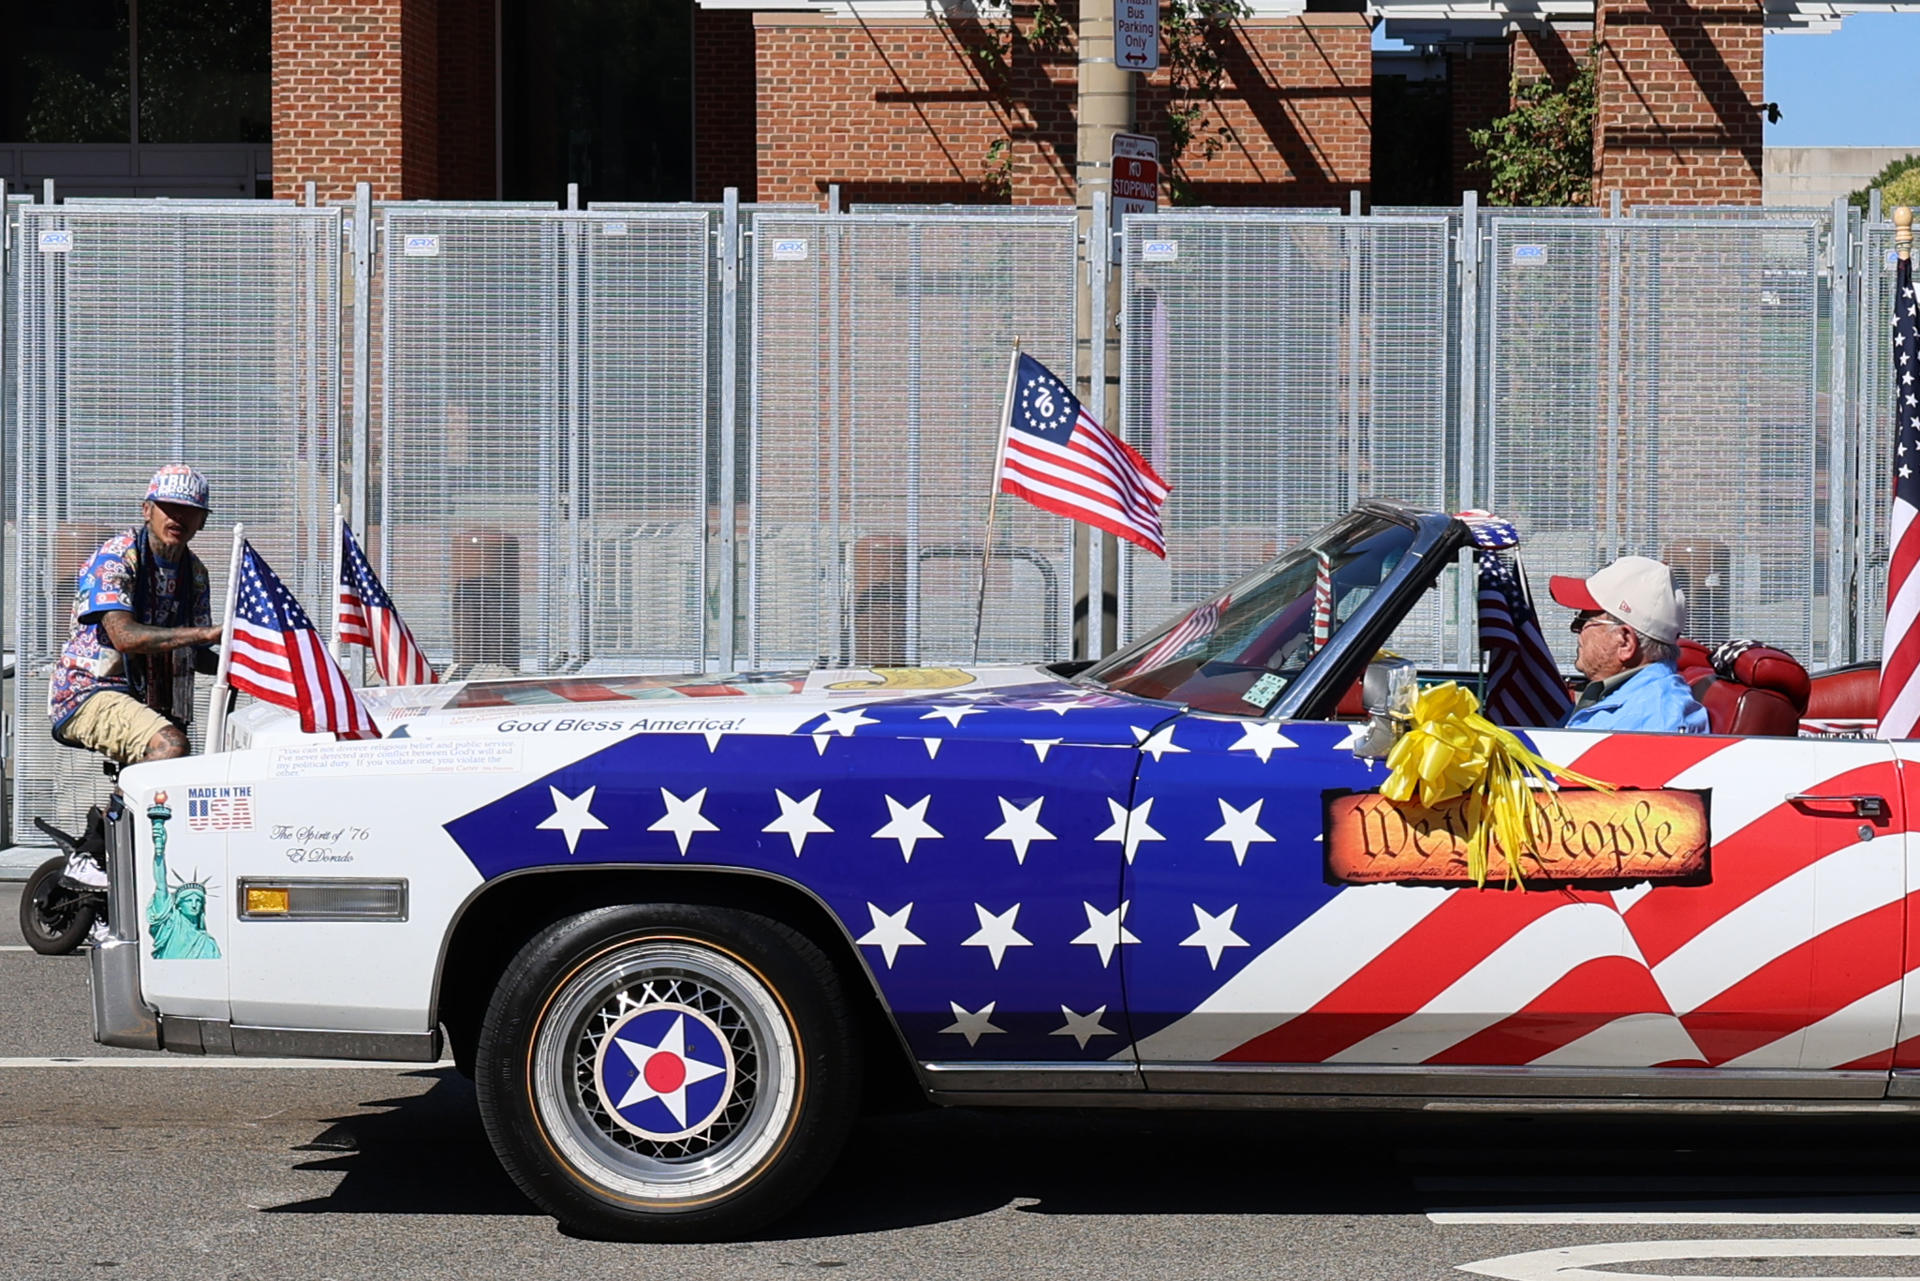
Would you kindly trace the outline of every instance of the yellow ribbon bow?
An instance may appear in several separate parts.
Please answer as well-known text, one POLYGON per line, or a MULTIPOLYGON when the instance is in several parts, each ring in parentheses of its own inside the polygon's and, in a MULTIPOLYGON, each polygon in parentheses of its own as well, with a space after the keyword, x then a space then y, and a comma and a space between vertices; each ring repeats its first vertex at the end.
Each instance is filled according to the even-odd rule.
POLYGON ((1489 838, 1496 839, 1506 856, 1506 884, 1525 889, 1518 865, 1523 854, 1538 857, 1536 818, 1542 809, 1559 810, 1552 789, 1554 779, 1611 792, 1613 785, 1586 777, 1549 762, 1529 749, 1517 736, 1480 715, 1478 698, 1456 682, 1442 682, 1423 691, 1415 702, 1412 725, 1386 756, 1390 774, 1379 794, 1396 802, 1415 801, 1426 809, 1463 796, 1468 839, 1467 865, 1476 887, 1486 887, 1489 838))

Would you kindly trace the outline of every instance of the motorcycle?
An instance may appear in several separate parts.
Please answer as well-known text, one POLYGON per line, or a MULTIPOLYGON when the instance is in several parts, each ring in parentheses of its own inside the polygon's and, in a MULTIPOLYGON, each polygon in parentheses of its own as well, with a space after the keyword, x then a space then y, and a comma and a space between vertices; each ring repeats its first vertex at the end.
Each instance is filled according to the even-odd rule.
POLYGON ((28 878, 20 899, 19 924, 27 945, 41 955, 64 955, 72 952, 93 933, 97 922, 103 927, 109 915, 105 866, 105 834, 108 817, 98 805, 89 810, 85 831, 77 838, 36 816, 34 823, 62 852, 44 863, 28 878))

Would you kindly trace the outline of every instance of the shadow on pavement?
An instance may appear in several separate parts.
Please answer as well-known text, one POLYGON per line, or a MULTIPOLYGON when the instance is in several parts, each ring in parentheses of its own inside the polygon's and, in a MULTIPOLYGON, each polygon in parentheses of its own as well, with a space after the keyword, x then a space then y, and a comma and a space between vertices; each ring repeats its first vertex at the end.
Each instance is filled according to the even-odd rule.
MULTIPOLYGON (((1053 1215, 1403 1215, 1453 1207, 1576 1210, 1667 1208, 1920 1211, 1920 1118, 1694 1117, 1379 1113, 1183 1113, 932 1110, 864 1119, 856 1128, 840 1161, 805 1204, 761 1235, 769 1241, 883 1232, 969 1218, 1014 1205, 1023 1212, 1053 1215)), ((382 1111, 337 1118, 296 1150, 307 1157, 295 1168, 344 1174, 331 1194, 271 1208, 271 1213, 539 1215, 498 1165, 481 1125, 471 1082, 444 1068, 419 1095, 366 1102, 382 1111)))

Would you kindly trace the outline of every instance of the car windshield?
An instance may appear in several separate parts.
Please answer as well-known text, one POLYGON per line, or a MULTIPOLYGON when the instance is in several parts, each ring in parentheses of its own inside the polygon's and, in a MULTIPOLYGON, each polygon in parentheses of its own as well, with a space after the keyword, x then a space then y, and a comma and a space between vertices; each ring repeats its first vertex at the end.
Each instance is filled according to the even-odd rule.
POLYGON ((1415 540, 1415 530, 1376 514, 1361 512, 1348 516, 1216 596, 1139 639, 1128 648, 1085 671, 1079 679, 1124 692, 1183 703, 1196 709, 1245 715, 1264 711, 1390 576, 1415 540))

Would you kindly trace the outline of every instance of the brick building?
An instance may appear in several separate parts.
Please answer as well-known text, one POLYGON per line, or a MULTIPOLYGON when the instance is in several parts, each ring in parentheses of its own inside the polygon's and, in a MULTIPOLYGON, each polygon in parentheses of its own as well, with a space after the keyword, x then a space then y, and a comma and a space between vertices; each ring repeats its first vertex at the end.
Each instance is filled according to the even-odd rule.
MULTIPOLYGON (((1073 198, 1076 0, 1014 0, 1011 14, 976 0, 252 0, 141 9, 140 0, 73 0, 27 13, 0 54, 0 177, 16 184, 53 176, 70 193, 296 195, 309 180, 329 199, 365 179, 380 198, 552 199, 573 181, 587 200, 716 198, 729 185, 758 200, 818 202, 836 184, 847 202, 1063 203, 1073 198)), ((1596 190, 1641 203, 1759 203, 1762 171, 1763 38, 1767 27, 1807 21, 1795 4, 1769 0, 1260 0, 1211 47, 1221 81, 1172 173, 1184 197, 1211 204, 1344 205, 1353 190, 1385 204, 1447 201, 1480 184, 1466 136, 1507 109, 1513 78, 1563 80, 1597 56, 1596 190), (1380 23, 1412 52, 1376 53, 1372 30, 1380 23)), ((1164 71, 1141 81, 1135 127, 1159 135, 1170 156, 1169 110, 1183 102, 1164 71)), ((1817 5, 1829 23, 1848 4, 1817 5)))

